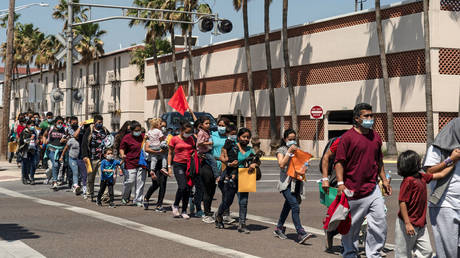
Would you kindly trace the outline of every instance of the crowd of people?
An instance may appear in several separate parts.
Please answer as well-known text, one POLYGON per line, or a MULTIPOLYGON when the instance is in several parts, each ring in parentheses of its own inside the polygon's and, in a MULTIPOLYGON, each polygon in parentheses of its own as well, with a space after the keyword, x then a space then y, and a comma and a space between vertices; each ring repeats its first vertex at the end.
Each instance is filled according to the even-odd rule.
MULTIPOLYGON (((259 173, 260 160, 251 145, 251 131, 246 128, 238 128, 226 118, 219 118, 216 131, 210 131, 210 118, 205 116, 197 118, 190 109, 194 121, 182 120, 177 135, 173 135, 166 122, 159 118, 148 119, 147 130, 137 121, 126 121, 118 132, 112 134, 104 125, 102 116, 96 114, 92 119, 80 122, 77 117, 64 118, 49 112, 42 117, 37 113, 28 112, 19 114, 11 129, 9 140, 9 162, 15 157, 21 167, 23 184, 35 185, 35 171, 39 166, 47 170, 44 184, 50 184, 54 192, 67 186, 76 194, 96 202, 100 206, 105 203, 114 208, 114 185, 122 176, 123 188, 121 196, 121 206, 130 204, 149 209, 153 193, 158 190, 158 199, 154 205, 157 212, 165 213, 164 200, 168 178, 174 177, 177 183, 177 190, 171 210, 174 217, 188 219, 192 216, 201 218, 206 223, 214 223, 219 230, 236 221, 229 212, 236 194, 239 206, 238 233, 251 233, 246 224, 249 194, 238 190, 240 168, 247 168, 249 173, 259 173), (211 205, 217 188, 222 192, 222 198, 216 211, 212 213, 211 205), (148 176, 152 183, 144 195, 144 186, 148 176), (95 192, 96 178, 100 178, 99 191, 95 192)), ((409 150, 400 154, 397 162, 398 174, 403 177, 399 194, 399 210, 396 222, 396 257, 432 257, 433 253, 427 228, 426 215, 428 210, 433 231, 437 257, 459 257, 460 221, 460 167, 455 166, 460 159, 460 119, 454 119, 441 131, 428 151, 423 162, 417 153, 409 150), (427 190, 428 182, 433 187, 430 195, 427 190)), ((387 219, 384 196, 393 194, 390 180, 384 170, 381 138, 373 128, 374 120, 371 105, 363 103, 354 106, 354 126, 340 137, 334 139, 327 145, 320 163, 322 188, 327 193, 330 187, 336 187, 338 196, 346 195, 351 220, 347 232, 342 235, 343 257, 358 257, 359 236, 364 220, 367 224, 365 244, 366 257, 381 257, 387 234, 387 219)), ((304 196, 304 181, 287 173, 288 167, 299 148, 297 132, 287 128, 276 154, 280 170, 280 179, 276 188, 285 199, 274 234, 279 239, 287 239, 285 222, 290 212, 297 232, 297 242, 303 243, 313 236, 300 223, 300 204, 304 196)), ((334 232, 327 232, 327 237, 333 236, 334 232)))

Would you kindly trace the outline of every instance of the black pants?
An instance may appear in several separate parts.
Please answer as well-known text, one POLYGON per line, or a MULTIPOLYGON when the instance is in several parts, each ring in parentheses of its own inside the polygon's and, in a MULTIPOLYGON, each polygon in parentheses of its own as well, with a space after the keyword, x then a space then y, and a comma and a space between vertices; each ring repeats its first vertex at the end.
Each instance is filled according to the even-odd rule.
POLYGON ((106 188, 107 186, 108 188, 109 195, 110 201, 110 203, 113 203, 114 197, 114 192, 113 185, 114 187, 113 181, 106 180, 102 180, 101 182, 99 191, 97 197, 97 201, 100 202, 106 188))
POLYGON ((215 178, 211 167, 207 164, 203 164, 203 165, 200 169, 200 174, 201 182, 203 190, 203 199, 202 197, 203 202, 205 215, 210 216, 212 215, 211 208, 213 198, 215 194, 216 188, 215 178))
MULTIPOLYGON (((155 173, 157 178, 156 180, 152 179, 152 184, 149 188, 144 198, 148 201, 156 190, 159 189, 159 193, 158 197, 157 206, 162 206, 163 204, 164 197, 166 192, 167 180, 168 176, 165 175, 155 168, 155 173)), ((161 167, 161 163, 157 163, 160 164, 160 169, 161 167)))
POLYGON ((180 202, 182 201, 182 211, 183 213, 187 212, 187 208, 189 200, 191 190, 189 185, 187 183, 186 171, 187 169, 187 164, 173 162, 173 170, 178 186, 175 199, 174 206, 178 207, 180 202))

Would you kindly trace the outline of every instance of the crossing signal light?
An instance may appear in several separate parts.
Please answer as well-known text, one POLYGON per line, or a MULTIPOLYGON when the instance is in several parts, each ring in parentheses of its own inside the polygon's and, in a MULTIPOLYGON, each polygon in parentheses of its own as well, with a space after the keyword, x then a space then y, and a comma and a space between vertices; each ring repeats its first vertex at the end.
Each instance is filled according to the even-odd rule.
POLYGON ((202 32, 208 32, 212 30, 214 26, 214 20, 210 18, 206 17, 205 17, 201 19, 198 24, 199 30, 202 32))
POLYGON ((233 26, 231 22, 232 21, 227 20, 223 20, 218 23, 218 28, 219 32, 224 34, 232 31, 233 26))

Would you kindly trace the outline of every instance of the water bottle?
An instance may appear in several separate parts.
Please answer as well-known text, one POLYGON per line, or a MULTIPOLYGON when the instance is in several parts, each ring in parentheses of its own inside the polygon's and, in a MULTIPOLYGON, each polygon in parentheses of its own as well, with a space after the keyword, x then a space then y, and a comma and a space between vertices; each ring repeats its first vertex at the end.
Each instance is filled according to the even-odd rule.
POLYGON ((386 174, 386 178, 389 182, 390 184, 391 182, 391 171, 388 171, 386 174))

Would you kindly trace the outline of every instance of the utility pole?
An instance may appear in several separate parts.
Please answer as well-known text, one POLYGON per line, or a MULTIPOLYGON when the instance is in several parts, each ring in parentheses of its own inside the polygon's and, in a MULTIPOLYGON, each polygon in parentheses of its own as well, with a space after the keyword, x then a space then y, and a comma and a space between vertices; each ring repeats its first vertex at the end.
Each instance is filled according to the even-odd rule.
POLYGON ((358 10, 358 0, 355 0, 355 12, 359 11, 358 10))
POLYGON ((5 79, 3 89, 3 108, 2 113, 3 113, 1 129, 0 142, 0 160, 4 157, 7 158, 8 139, 9 125, 10 109, 11 95, 11 81, 13 65, 13 50, 14 28, 14 20, 15 0, 9 0, 9 8, 7 34, 7 39, 6 62, 5 79))
POLYGON ((68 10, 67 35, 67 42, 66 46, 67 50, 66 59, 66 116, 69 117, 73 115, 72 108, 72 90, 73 86, 72 81, 72 71, 73 65, 72 54, 73 48, 72 44, 73 40, 72 26, 73 22, 73 0, 68 0, 68 10))

